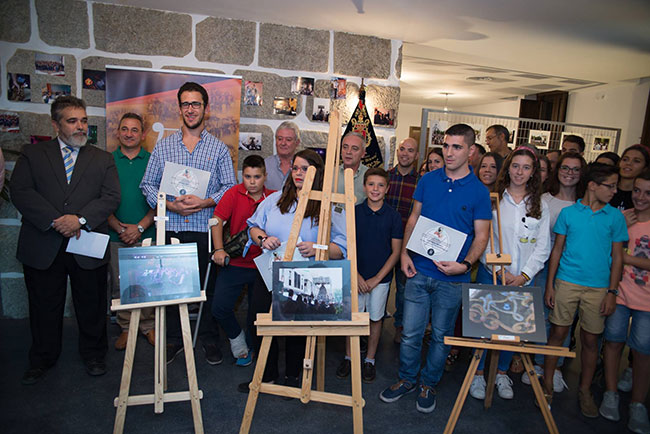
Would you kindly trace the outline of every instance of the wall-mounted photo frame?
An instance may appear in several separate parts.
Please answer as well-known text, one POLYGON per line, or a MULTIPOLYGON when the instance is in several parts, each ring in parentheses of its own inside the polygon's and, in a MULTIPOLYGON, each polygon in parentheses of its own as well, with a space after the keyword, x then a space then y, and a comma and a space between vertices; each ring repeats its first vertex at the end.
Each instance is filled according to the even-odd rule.
POLYGON ((529 130, 528 142, 534 145, 538 149, 548 149, 550 142, 550 131, 538 130, 529 130))
POLYGON ((351 321, 351 295, 350 264, 349 260, 333 260, 331 261, 306 261, 273 262, 272 321, 351 321))
POLYGON ((464 337, 483 338, 490 338, 494 335, 518 336, 520 340, 539 343, 546 343, 547 339, 544 321, 543 295, 542 288, 526 286, 522 287, 478 284, 474 283, 462 283, 462 333, 464 337))
POLYGON ((595 138, 594 136, 592 147, 592 151, 600 153, 601 152, 605 152, 611 150, 610 146, 613 140, 609 137, 596 136, 595 138))

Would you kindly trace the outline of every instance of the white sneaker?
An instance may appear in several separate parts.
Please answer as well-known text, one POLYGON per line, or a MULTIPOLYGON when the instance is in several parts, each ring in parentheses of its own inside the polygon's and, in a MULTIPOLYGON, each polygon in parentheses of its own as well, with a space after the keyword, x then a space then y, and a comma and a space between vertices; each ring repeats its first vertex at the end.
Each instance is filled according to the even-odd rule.
POLYGON ((513 382, 508 375, 504 374, 497 374, 496 379, 496 385, 499 397, 503 399, 513 399, 514 395, 512 387, 513 382))
POLYGON ((559 393, 563 391, 565 388, 568 389, 568 386, 563 378, 563 375, 561 371, 556 369, 554 372, 553 379, 553 389, 555 393, 559 393))
POLYGON ((469 392, 472 397, 479 400, 484 400, 486 395, 486 382, 483 375, 475 375, 470 387, 470 391, 469 392))
MULTIPOLYGON (((531 381, 527 371, 525 371, 522 375, 521 379, 522 383, 527 385, 531 385, 531 381)), ((538 365, 534 365, 534 369, 536 374, 538 377, 542 377, 544 372, 542 367, 538 365)))
POLYGON ((629 409, 629 416, 628 429, 633 432, 639 434, 650 434, 650 423, 647 412, 646 407, 641 403, 636 402, 630 404, 629 409))
POLYGON ((618 382, 617 387, 619 391, 626 392, 630 392, 632 389, 633 381, 633 377, 632 368, 629 367, 624 370, 622 375, 618 382))
POLYGON ((600 415, 609 420, 616 422, 620 420, 619 409, 619 398, 618 394, 614 391, 606 391, 603 396, 603 399, 601 404, 599 410, 600 415))

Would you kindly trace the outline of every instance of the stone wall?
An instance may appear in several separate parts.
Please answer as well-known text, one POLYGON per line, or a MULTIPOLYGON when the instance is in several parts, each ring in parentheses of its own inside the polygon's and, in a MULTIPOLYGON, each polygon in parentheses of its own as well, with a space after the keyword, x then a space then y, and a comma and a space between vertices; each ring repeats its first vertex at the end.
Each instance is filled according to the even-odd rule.
MULTIPOLYGON (((104 91, 83 89, 81 76, 84 69, 104 70, 107 65, 198 71, 241 76, 244 80, 263 81, 263 106, 241 106, 240 131, 262 133, 262 155, 274 153, 274 130, 284 119, 291 119, 301 127, 303 146, 320 148, 327 143, 328 123, 310 121, 315 98, 329 98, 329 80, 335 76, 347 79, 347 99, 332 101, 332 109, 340 110, 343 123, 347 122, 357 101, 362 77, 367 85, 366 103, 371 117, 374 107, 394 110, 396 120, 399 107, 399 79, 401 71, 401 41, 338 32, 179 13, 75 0, 4 0, 3 5, 9 13, 0 15, 0 113, 15 112, 20 117, 20 131, 16 133, 0 132, 0 145, 5 152, 10 172, 17 153, 32 135, 53 136, 54 132, 49 119, 49 105, 41 102, 41 89, 46 83, 70 85, 72 94, 84 99, 88 105, 89 123, 98 127, 98 147, 105 147, 104 91), (295 76, 314 77, 315 83, 314 96, 299 96, 296 117, 273 114, 272 97, 290 96, 291 79, 295 76), (7 73, 30 74, 32 102, 9 101, 7 73), (35 53, 62 55, 65 60, 65 76, 59 77, 35 74, 35 53)), ((21 217, 10 203, 0 198, 0 299, 0 317, 27 317, 27 304, 21 267, 14 255, 21 217)), ((395 126, 374 128, 388 168, 395 145, 395 126)), ((238 167, 247 152, 240 152, 238 167)))

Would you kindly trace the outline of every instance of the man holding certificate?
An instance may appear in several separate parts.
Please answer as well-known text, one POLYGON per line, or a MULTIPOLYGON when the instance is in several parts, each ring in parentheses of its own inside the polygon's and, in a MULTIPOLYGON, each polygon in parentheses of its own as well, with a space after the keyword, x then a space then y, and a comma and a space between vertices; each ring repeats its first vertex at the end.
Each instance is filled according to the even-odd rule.
POLYGON ((470 149, 474 146, 475 136, 474 130, 466 124, 457 124, 447 130, 444 137, 443 150, 446 168, 425 174, 418 183, 413 198, 413 208, 405 228, 401 259, 402 270, 408 279, 405 288, 403 322, 400 350, 399 381, 382 392, 379 398, 385 402, 393 402, 410 392, 418 390, 416 409, 424 413, 430 413, 435 409, 436 397, 434 388, 442 376, 449 347, 444 344, 444 335, 453 336, 455 321, 461 305, 461 283, 470 281, 470 270, 472 265, 481 255, 486 247, 489 235, 489 226, 492 216, 489 192, 469 168, 470 149), (429 318, 432 324, 432 339, 424 366, 420 372, 420 365, 422 341, 429 318), (459 252, 452 260, 450 253, 456 251, 462 242, 459 252), (407 245, 416 253, 407 253, 407 245), (416 388, 419 372, 420 384, 416 388), (411 236, 419 239, 410 240, 411 236))
MULTIPOLYGON (((167 192, 167 209, 166 236, 168 244, 171 237, 178 238, 181 243, 196 243, 198 248, 200 277, 202 287, 209 258, 207 235, 208 221, 212 216, 216 205, 227 190, 236 183, 231 156, 226 145, 205 130, 205 118, 209 113, 207 91, 197 83, 189 82, 182 85, 178 92, 179 109, 183 124, 179 131, 159 141, 154 148, 140 187, 150 206, 156 209, 157 195, 160 190, 167 192)), ((207 361, 211 364, 219 364, 224 360, 218 347, 218 326, 208 309, 203 309, 203 316, 207 317, 200 322, 200 335, 207 361)), ((167 363, 171 362, 183 349, 181 338, 180 324, 177 307, 168 310, 168 333, 167 363)), ((213 285, 207 293, 207 307, 212 305, 213 285)))

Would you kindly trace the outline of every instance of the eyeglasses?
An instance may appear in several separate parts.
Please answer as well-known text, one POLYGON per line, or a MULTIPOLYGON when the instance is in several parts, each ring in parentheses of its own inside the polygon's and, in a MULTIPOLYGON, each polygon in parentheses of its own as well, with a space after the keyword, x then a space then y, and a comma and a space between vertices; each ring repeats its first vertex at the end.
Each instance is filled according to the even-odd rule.
POLYGON ((199 109, 201 108, 203 104, 202 102, 194 101, 192 102, 182 102, 180 105, 180 107, 184 110, 188 109, 190 106, 195 109, 199 109))
POLYGON ((617 189, 617 185, 616 183, 612 184, 608 184, 604 183, 596 182, 596 184, 603 186, 609 189, 610 190, 615 190, 617 189))
POLYGON ((559 167, 560 171, 577 174, 580 173, 581 169, 580 167, 571 167, 564 165, 563 165, 559 167))
POLYGON ((292 166, 292 171, 295 172, 304 172, 306 173, 309 167, 310 166, 292 166))

